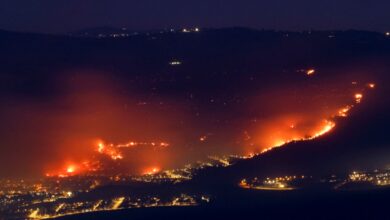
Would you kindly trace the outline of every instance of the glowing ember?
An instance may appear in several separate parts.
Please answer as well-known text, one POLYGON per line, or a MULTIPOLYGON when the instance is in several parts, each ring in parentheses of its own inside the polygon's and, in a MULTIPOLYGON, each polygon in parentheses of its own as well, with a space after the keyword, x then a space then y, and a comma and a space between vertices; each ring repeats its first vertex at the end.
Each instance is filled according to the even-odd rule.
POLYGON ((362 98, 363 98, 363 95, 361 93, 357 93, 356 95, 355 93, 355 99, 356 103, 360 103, 362 98))
POLYGON ((124 144, 112 145, 117 148, 125 148, 140 147, 151 147, 158 148, 158 147, 162 148, 169 147, 169 144, 166 142, 136 142, 132 141, 124 144))
POLYGON ((338 116, 342 117, 346 117, 348 116, 348 112, 350 111, 353 106, 347 106, 343 108, 338 111, 338 116))
POLYGON ((123 159, 123 157, 119 151, 114 147, 111 145, 110 145, 106 147, 103 142, 99 142, 97 148, 98 146, 97 151, 98 153, 107 155, 108 156, 112 158, 110 159, 116 160, 123 159))
POLYGON ((112 159, 115 160, 119 160, 125 158, 119 150, 121 148, 126 148, 143 147, 164 148, 169 146, 170 145, 166 142, 158 142, 160 143, 152 142, 136 142, 132 141, 124 144, 113 145, 115 144, 110 144, 106 145, 102 142, 98 142, 97 150, 100 154, 104 154, 108 156, 112 159))
MULTIPOLYGON (((243 139, 248 147, 245 153, 252 152, 247 156, 240 156, 240 158, 251 158, 258 154, 267 152, 275 148, 280 147, 292 142, 308 140, 314 139, 323 135, 331 131, 336 125, 335 121, 337 117, 347 117, 350 111, 357 104, 349 104, 339 109, 334 107, 331 112, 327 112, 327 114, 321 114, 320 116, 303 114, 289 114, 285 116, 273 118, 262 123, 259 135, 251 135, 246 131, 244 132, 245 136, 243 139)), ((129 150, 140 147, 154 149, 164 149, 171 145, 164 141, 146 141, 142 142, 133 140, 126 143, 118 144, 107 143, 101 140, 94 143, 94 151, 112 160, 121 160, 130 155, 125 153, 124 150, 129 150)), ((105 168, 101 160, 95 158, 83 163, 73 163, 62 168, 61 171, 54 175, 49 173, 45 176, 69 177, 95 171, 101 171, 105 168)), ((141 171, 142 175, 160 175, 161 168, 154 166, 141 171)), ((210 158, 216 160, 225 166, 230 166, 231 162, 223 157, 210 158)), ((213 135, 212 133, 206 134, 199 137, 199 142, 205 142, 213 135)), ((356 93, 354 96, 354 101, 359 104, 363 97, 363 93, 356 93)), ((364 84, 366 88, 375 88, 375 83, 364 84)), ((315 69, 309 69, 306 74, 310 75, 315 73, 315 69)), ((152 162, 161 166, 167 166, 159 161, 160 162, 152 162)), ((353 103, 352 97, 350 97, 350 102, 353 103)), ((144 168, 144 163, 140 165, 144 168)), ((362 88, 361 92, 366 91, 362 88)), ((121 163, 113 163, 116 164, 123 164, 121 163)))
MULTIPOLYGON (((96 142, 95 148, 95 152, 100 153, 98 154, 104 155, 111 159, 115 161, 124 159, 124 156, 121 151, 122 148, 148 147, 150 147, 155 150, 159 149, 163 149, 170 146, 168 142, 136 142, 132 141, 125 144, 120 144, 116 145, 112 144, 107 144, 100 140, 96 142)), ((76 175, 79 175, 92 172, 102 171, 102 161, 99 159, 93 158, 88 159, 83 162, 69 164, 59 171, 55 172, 50 172, 45 174, 46 177, 57 177, 64 178, 76 175)), ((160 168, 153 168, 148 170, 145 174, 154 174, 160 172, 160 168)))
POLYGON ((301 141, 314 139, 327 133, 331 131, 336 125, 333 121, 329 120, 324 120, 318 128, 308 134, 299 136, 300 135, 289 135, 292 137, 288 137, 285 135, 283 135, 287 137, 283 138, 279 138, 273 141, 271 146, 267 148, 261 150, 261 154, 265 153, 275 148, 277 148, 285 145, 292 142, 297 141, 301 141))
POLYGON ((275 142, 273 146, 275 147, 279 147, 285 144, 286 144, 286 142, 282 140, 279 140, 275 142))

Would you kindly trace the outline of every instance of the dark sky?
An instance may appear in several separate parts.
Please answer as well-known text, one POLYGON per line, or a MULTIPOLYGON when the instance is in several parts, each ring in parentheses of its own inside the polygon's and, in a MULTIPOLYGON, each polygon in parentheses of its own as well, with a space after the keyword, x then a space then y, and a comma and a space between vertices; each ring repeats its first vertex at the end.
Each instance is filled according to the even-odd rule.
POLYGON ((292 30, 315 29, 357 29, 381 31, 388 31, 390 27, 390 0, 280 0, 140 0, 0 0, 0 29, 39 32, 66 32, 91 27, 104 26, 127 27, 131 29, 154 29, 158 28, 192 26, 209 27, 243 26, 257 28, 292 30))

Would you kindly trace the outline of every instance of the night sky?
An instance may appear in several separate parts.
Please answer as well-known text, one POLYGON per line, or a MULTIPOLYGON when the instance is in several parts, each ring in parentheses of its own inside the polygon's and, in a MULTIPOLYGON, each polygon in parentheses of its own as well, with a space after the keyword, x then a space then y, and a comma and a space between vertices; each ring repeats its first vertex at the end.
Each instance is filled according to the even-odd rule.
POLYGON ((35 32, 58 33, 73 31, 84 28, 105 26, 124 27, 137 30, 186 27, 190 26, 213 27, 242 26, 246 27, 285 30, 332 29, 355 29, 381 31, 388 31, 390 27, 389 23, 390 17, 389 9, 390 4, 389 0, 378 0, 374 1, 364 0, 330 0, 324 1, 302 0, 295 1, 287 0, 248 0, 244 1, 230 0, 199 0, 195 1, 169 0, 164 1, 150 0, 51 0, 41 0, 37 1, 25 0, 0 0, 0 29, 35 32))

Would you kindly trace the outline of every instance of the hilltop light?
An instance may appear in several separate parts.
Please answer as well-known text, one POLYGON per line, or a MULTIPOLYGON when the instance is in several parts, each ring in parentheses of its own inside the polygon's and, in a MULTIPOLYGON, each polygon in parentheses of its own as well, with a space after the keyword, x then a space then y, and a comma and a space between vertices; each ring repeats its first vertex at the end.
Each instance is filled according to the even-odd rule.
POLYGON ((386 32, 385 34, 386 36, 390 36, 390 32, 386 32))
POLYGON ((175 66, 183 64, 179 61, 173 61, 169 63, 171 66, 175 66))
POLYGON ((306 73, 308 76, 312 75, 316 72, 315 69, 310 69, 306 71, 306 73))

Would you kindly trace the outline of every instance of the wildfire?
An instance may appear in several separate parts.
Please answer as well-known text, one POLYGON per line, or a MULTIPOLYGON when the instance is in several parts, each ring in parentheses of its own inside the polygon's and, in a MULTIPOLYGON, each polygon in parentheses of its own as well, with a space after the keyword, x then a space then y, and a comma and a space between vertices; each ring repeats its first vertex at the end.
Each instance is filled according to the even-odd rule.
MULTIPOLYGON (((159 149, 163 149, 170 146, 170 144, 166 142, 139 142, 131 141, 125 144, 107 144, 103 141, 100 140, 95 143, 94 151, 99 154, 104 155, 111 159, 115 161, 124 159, 124 156, 121 151, 122 148, 148 147, 151 147, 156 150, 159 149)), ((69 164, 64 167, 59 171, 50 173, 46 173, 46 177, 57 177, 64 178, 73 176, 81 174, 88 172, 95 172, 101 170, 101 161, 98 159, 94 159, 90 158, 89 160, 85 160, 84 162, 74 163, 69 164)), ((153 168, 148 170, 145 174, 154 174, 160 172, 160 168, 153 168)))
POLYGON ((118 148, 130 148, 140 146, 147 147, 151 147, 158 148, 158 147, 162 148, 169 147, 169 144, 166 142, 136 142, 132 141, 124 144, 119 144, 115 146, 118 148))
POLYGON ((323 135, 331 131, 336 125, 333 121, 327 120, 324 121, 324 127, 323 125, 322 129, 315 133, 312 137, 308 138, 309 139, 313 139, 323 135))
POLYGON ((341 108, 338 112, 338 116, 342 117, 346 117, 348 116, 348 112, 352 109, 353 105, 348 105, 350 106, 345 106, 347 107, 341 108))
POLYGON ((111 159, 116 160, 123 159, 123 157, 121 153, 112 145, 110 145, 106 146, 103 142, 99 142, 97 146, 97 152, 101 154, 104 154, 110 157, 111 159))
POLYGON ((62 170, 56 173, 46 173, 46 177, 57 177, 64 178, 76 175, 84 169, 81 165, 71 164, 66 166, 62 169, 62 170))
POLYGON ((301 141, 314 139, 327 133, 331 131, 336 125, 333 121, 328 120, 324 120, 322 124, 318 130, 316 130, 311 134, 306 135, 308 136, 297 136, 289 138, 283 139, 278 139, 273 142, 272 146, 268 147, 264 149, 260 152, 262 154, 267 152, 275 148, 277 148, 285 145, 286 144, 296 141, 301 141))
MULTIPOLYGON (((336 114, 329 119, 324 120, 319 128, 305 135, 299 135, 299 133, 291 134, 286 135, 283 129, 278 128, 279 134, 273 137, 272 145, 262 150, 261 153, 267 152, 273 149, 294 141, 301 141, 314 139, 323 135, 331 131, 337 124, 332 120, 334 116, 347 117, 349 112, 349 111, 355 106, 351 104, 344 107, 338 110, 336 114)), ((357 93, 353 96, 356 103, 360 103, 363 97, 363 93, 357 93)), ((296 124, 289 122, 288 127, 291 129, 298 130, 296 124)), ((375 88, 376 85, 373 83, 367 83, 368 88, 375 88)), ((292 133, 292 130, 289 132, 288 133, 292 133)), ((313 73, 315 72, 309 71, 313 73)))
POLYGON ((124 158, 122 154, 119 149, 121 148, 125 148, 146 147, 153 147, 154 149, 163 148, 169 147, 169 144, 166 142, 139 142, 131 141, 127 143, 123 144, 116 144, 118 145, 110 144, 107 145, 103 143, 105 142, 99 141, 97 145, 97 152, 101 154, 104 154, 110 157, 111 159, 116 160, 120 160, 124 158))
POLYGON ((104 149, 104 143, 100 142, 98 144, 98 151, 99 153, 103 153, 104 149))
POLYGON ((356 93, 355 95, 355 99, 356 103, 360 103, 363 97, 363 94, 359 93, 356 93))
MULTIPOLYGON (((250 158, 256 155, 256 153, 266 153, 274 148, 283 146, 289 143, 297 141, 312 140, 332 131, 336 125, 336 117, 346 117, 350 114, 351 109, 358 105, 355 103, 361 103, 365 91, 376 87, 376 83, 367 83, 361 85, 366 89, 357 90, 358 93, 350 94, 348 105, 341 105, 339 109, 331 106, 333 112, 325 112, 329 115, 324 115, 322 111, 319 116, 310 114, 308 115, 298 114, 288 114, 276 117, 271 120, 265 120, 265 125, 261 124, 261 140, 254 137, 256 135, 250 135, 245 131, 245 140, 252 149, 246 149, 252 152, 257 152, 241 158, 250 158), (253 146, 258 146, 254 150, 253 146)), ((133 140, 128 142, 118 144, 108 143, 100 140, 94 143, 92 148, 95 152, 113 160, 122 160, 129 154, 125 154, 125 150, 140 147, 150 148, 154 150, 167 148, 171 145, 168 142, 159 140, 149 141, 137 141, 133 140)), ((91 160, 87 163, 73 163, 63 167, 56 175, 48 174, 46 176, 68 177, 92 171, 101 170, 103 166, 95 163, 96 159, 91 160)), ((162 172, 160 167, 154 166, 140 171, 144 175, 153 175, 162 172)), ((206 142, 211 138, 213 134, 202 134, 196 137, 195 141, 206 142)), ((228 167, 230 165, 229 161, 222 159, 217 160, 228 167)), ((317 71, 313 69, 306 70, 306 75, 312 75, 317 71)), ((155 162, 161 166, 166 166, 159 162, 155 162)), ((305 72, 305 69, 301 69, 301 74, 305 72)))
POLYGON ((275 147, 279 147, 287 143, 286 142, 286 141, 281 140, 277 140, 274 144, 273 146, 275 147))
POLYGON ((162 170, 158 167, 151 167, 153 168, 149 168, 146 170, 145 171, 143 174, 146 175, 153 175, 161 171, 162 170))
POLYGON ((66 172, 70 174, 74 173, 76 168, 74 167, 76 166, 71 165, 67 167, 66 172))

